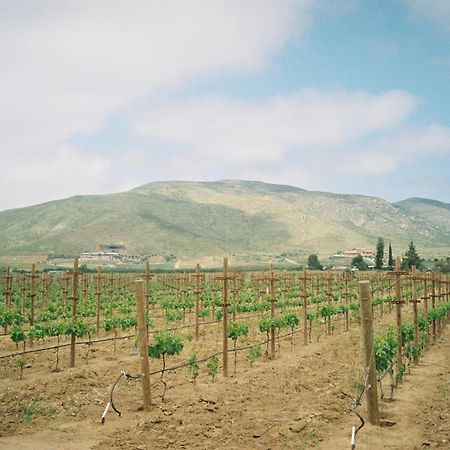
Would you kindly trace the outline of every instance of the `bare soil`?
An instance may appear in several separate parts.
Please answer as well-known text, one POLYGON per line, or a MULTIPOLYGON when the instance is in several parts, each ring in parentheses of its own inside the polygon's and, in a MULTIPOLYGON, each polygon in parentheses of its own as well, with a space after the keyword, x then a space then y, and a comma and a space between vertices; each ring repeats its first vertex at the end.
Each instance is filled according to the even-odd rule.
MULTIPOLYGON (((157 375, 152 378, 152 410, 146 413, 141 410, 141 381, 121 381, 115 393, 115 404, 122 414, 120 418, 111 410, 102 426, 100 419, 107 401, 110 386, 122 369, 134 374, 140 370, 133 338, 120 341, 114 356, 112 342, 92 346, 87 364, 85 346, 78 349, 76 368, 68 369, 68 348, 61 350, 61 372, 52 372, 55 356, 53 351, 27 355, 23 381, 19 379, 17 359, 0 359, 0 450, 67 450, 78 449, 107 450, 114 449, 137 450, 175 448, 196 449, 350 449, 351 426, 360 422, 350 409, 361 380, 361 339, 359 327, 355 326, 349 332, 336 329, 334 335, 316 334, 311 344, 304 346, 301 333, 295 335, 293 349, 288 339, 282 341, 280 352, 274 361, 263 355, 251 368, 245 352, 238 353, 237 373, 233 375, 233 355, 230 353, 230 376, 212 381, 203 364, 195 387, 185 368, 166 374, 168 389, 165 402, 161 403, 161 384, 157 375)), ((388 427, 377 427, 366 424, 357 435, 357 449, 450 449, 450 333, 446 329, 394 394, 394 400, 382 402, 383 417, 394 425, 388 427)), ((196 350, 200 356, 221 348, 214 332, 196 341, 186 342, 187 350, 196 350)), ((151 370, 159 370, 161 361, 151 360, 151 370)), ((0 348, 4 354, 5 341, 0 341, 0 348)), ((365 404, 360 408, 364 416, 365 404)), ((168 365, 179 362, 174 359, 168 365)), ((385 394, 390 396, 386 385, 385 394)))

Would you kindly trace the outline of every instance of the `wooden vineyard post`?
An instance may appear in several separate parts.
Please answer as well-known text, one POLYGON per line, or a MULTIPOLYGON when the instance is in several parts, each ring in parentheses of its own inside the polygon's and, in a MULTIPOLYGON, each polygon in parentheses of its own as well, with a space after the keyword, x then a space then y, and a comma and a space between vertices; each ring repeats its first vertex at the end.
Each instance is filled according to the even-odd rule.
MULTIPOLYGON (((442 289, 442 274, 438 273, 439 274, 436 274, 437 279, 437 283, 438 293, 437 295, 439 304, 441 304, 443 300, 442 289)), ((437 333, 438 337, 441 333, 442 329, 442 320, 443 319, 439 318, 437 324, 437 333)))
MULTIPOLYGON (((413 265, 411 273, 412 289, 412 297, 411 301, 413 308, 413 313, 414 333, 415 331, 414 340, 414 344, 417 348, 419 341, 418 315, 417 304, 421 302, 417 297, 417 284, 416 286, 417 279, 416 270, 416 266, 413 265)), ((414 361, 417 362, 417 357, 414 361)))
MULTIPOLYGON (((75 322, 77 312, 78 290, 78 258, 75 258, 74 262, 73 275, 73 286, 72 309, 72 320, 74 324, 75 322)), ((69 367, 75 367, 75 350, 76 338, 76 334, 74 331, 71 333, 70 354, 70 362, 69 367)))
POLYGON ((359 295, 362 326, 364 353, 364 367, 367 372, 367 405, 369 422, 373 425, 379 425, 379 410, 377 390, 376 368, 373 338, 373 324, 372 305, 370 291, 370 281, 359 281, 359 295))
POLYGON ((320 289, 319 284, 320 284, 319 282, 320 278, 318 274, 317 273, 316 280, 316 296, 319 296, 320 289))
POLYGON ((22 314, 25 314, 26 308, 26 276, 24 275, 22 275, 20 279, 21 285, 21 308, 22 314))
POLYGON ((429 344, 429 332, 428 311, 428 285, 427 283, 428 279, 428 275, 426 272, 423 277, 423 296, 420 298, 424 300, 424 314, 426 325, 426 345, 428 348, 429 344))
MULTIPOLYGON (((211 288, 212 298, 212 314, 211 319, 214 320, 215 320, 215 310, 216 304, 215 300, 216 298, 216 294, 218 291, 216 284, 216 282, 218 279, 217 277, 213 275, 211 279, 210 277, 211 288)), ((219 331, 220 329, 220 321, 219 323, 219 331)))
MULTIPOLYGON (((5 300, 5 304, 7 308, 11 308, 11 296, 10 279, 13 279, 10 275, 10 269, 11 268, 7 267, 6 276, 4 277, 5 279, 5 288, 4 292, 5 300)), ((4 325, 4 334, 6 335, 8 331, 8 325, 4 325)))
POLYGON ((138 334, 140 357, 140 363, 142 379, 143 401, 143 407, 144 411, 149 411, 151 406, 151 394, 150 373, 149 366, 148 343, 147 325, 146 316, 146 306, 144 300, 143 281, 139 280, 135 282, 136 290, 136 305, 138 329, 137 328, 138 334))
POLYGON ((236 268, 233 269, 232 287, 232 291, 233 311, 233 321, 237 320, 236 319, 236 309, 237 303, 236 299, 238 290, 237 285, 238 282, 237 277, 237 273, 236 268))
POLYGON ((288 282, 287 276, 286 269, 284 269, 282 275, 281 273, 281 277, 282 285, 281 283, 282 301, 285 302, 286 302, 288 288, 287 285, 287 280, 288 282))
POLYGON ((344 273, 345 289, 345 293, 346 305, 347 307, 345 311, 345 331, 348 332, 349 330, 349 315, 350 299, 349 284, 350 278, 350 274, 348 273, 344 273))
POLYGON ((13 278, 11 274, 10 268, 8 265, 6 272, 6 279, 5 277, 6 282, 5 291, 4 291, 6 307, 11 308, 11 304, 12 284, 12 280, 13 278))
POLYGON ((64 310, 65 312, 67 307, 68 293, 68 288, 69 276, 67 272, 64 272, 64 274, 62 274, 62 280, 63 300, 64 310))
MULTIPOLYGON (((446 275, 446 302, 449 302, 450 300, 450 275, 446 275)), ((450 311, 448 311, 447 318, 448 319, 450 319, 450 311)))
POLYGON ((152 273, 151 273, 149 261, 147 259, 145 267, 145 281, 146 285, 145 289, 146 309, 148 312, 150 305, 151 292, 150 287, 150 282, 153 277, 152 273))
POLYGON ((195 275, 193 275, 195 278, 195 290, 194 292, 196 300, 195 303, 195 335, 197 341, 199 338, 199 323, 200 301, 200 292, 201 294, 200 285, 200 277, 201 277, 199 264, 197 262, 196 266, 196 270, 195 275))
POLYGON ((97 267, 96 288, 97 303, 96 308, 96 334, 99 335, 100 331, 100 317, 101 295, 101 270, 100 266, 97 267))
POLYGON ((114 280, 113 273, 111 270, 110 274, 109 283, 110 303, 111 307, 111 312, 113 312, 113 296, 114 290, 113 288, 114 284, 114 280))
POLYGON ((404 275, 406 272, 401 271, 400 258, 396 257, 396 267, 394 271, 387 273, 394 276, 395 276, 395 299, 393 302, 396 306, 396 314, 397 336, 397 370, 401 372, 402 364, 402 326, 401 307, 404 302, 402 299, 401 275, 404 275))
POLYGON ((305 347, 308 343, 308 321, 307 314, 308 310, 307 305, 307 280, 311 278, 308 276, 306 268, 303 269, 303 273, 300 277, 301 282, 302 280, 302 289, 303 307, 303 311, 304 315, 303 320, 303 326, 304 330, 303 331, 304 343, 305 347))
MULTIPOLYGON (((276 300, 275 291, 275 283, 276 279, 272 263, 270 266, 270 273, 269 278, 268 278, 270 283, 271 311, 271 318, 274 319, 275 313, 275 304, 276 300)), ((275 359, 275 329, 273 325, 271 328, 271 359, 275 359)))
POLYGON ((446 301, 447 303, 450 299, 450 275, 446 275, 446 301))
MULTIPOLYGON (((431 277, 431 299, 432 303, 430 307, 435 308, 436 304, 436 281, 435 276, 432 272, 431 277)), ((433 343, 436 341, 437 333, 436 322, 437 321, 433 319, 432 323, 433 343)))
POLYGON ((36 292, 35 282, 36 278, 36 272, 35 265, 33 262, 31 270, 31 277, 30 298, 30 311, 31 315, 30 324, 32 327, 34 324, 35 311, 34 311, 36 292))
MULTIPOLYGON (((258 273, 256 276, 256 278, 258 286, 258 295, 259 293, 258 301, 261 305, 263 302, 264 295, 266 291, 265 290, 264 283, 262 277, 261 279, 258 273)), ((260 317, 262 317, 264 313, 264 311, 261 307, 260 312, 260 317)))
MULTIPOLYGON (((339 282, 338 291, 338 295, 339 305, 341 306, 343 303, 343 296, 344 298, 343 289, 343 285, 341 281, 341 276, 337 276, 338 284, 339 282)), ((343 280, 343 277, 342 278, 343 280)))
MULTIPOLYGON (((333 278, 331 273, 330 270, 327 274, 327 297, 328 301, 327 302, 330 307, 332 303, 332 280, 333 278)), ((330 335, 332 334, 331 323, 331 315, 327 315, 326 319, 327 323, 327 334, 330 335)))
POLYGON ((223 376, 228 378, 228 331, 227 327, 228 323, 228 282, 232 277, 228 275, 228 258, 224 258, 223 263, 223 276, 216 278, 223 281, 223 290, 222 288, 223 302, 222 306, 223 308, 223 376))
POLYGON ((380 274, 379 281, 382 287, 381 292, 380 290, 379 295, 382 299, 381 303, 380 304, 380 316, 383 317, 383 310, 384 290, 383 281, 380 274))
POLYGON ((85 302, 88 300, 88 277, 87 273, 83 273, 82 276, 82 286, 83 298, 85 302))
POLYGON ((47 306, 46 303, 46 274, 44 273, 42 274, 41 283, 41 307, 45 307, 44 308, 47 306))
POLYGON ((182 281, 182 287, 181 291, 182 295, 183 315, 183 324, 185 324, 186 318, 186 304, 188 288, 188 284, 189 276, 184 272, 182 277, 180 278, 182 281))

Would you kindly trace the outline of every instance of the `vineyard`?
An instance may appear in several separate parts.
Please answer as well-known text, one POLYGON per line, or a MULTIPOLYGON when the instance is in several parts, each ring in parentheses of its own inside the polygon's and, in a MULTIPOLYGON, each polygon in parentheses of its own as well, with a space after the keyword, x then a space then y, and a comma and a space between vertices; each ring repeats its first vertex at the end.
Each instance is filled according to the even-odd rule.
MULTIPOLYGON (((413 386, 426 358, 449 353, 445 327, 450 317, 450 279, 442 274, 400 270, 399 261, 394 271, 358 273, 291 271, 276 271, 271 267, 264 272, 244 273, 229 269, 226 259, 221 273, 204 273, 198 267, 190 273, 153 274, 148 263, 139 276, 108 273, 80 274, 76 259, 72 270, 57 274, 37 273, 33 264, 28 272, 18 273, 7 270, 1 279, 0 292, 0 413, 0 448, 60 448, 129 449, 164 448, 334 448, 326 441, 342 427, 343 448, 350 448, 351 427, 367 422, 358 433, 359 448, 371 448, 366 398, 370 385, 362 353, 361 279, 370 281, 369 301, 374 330, 372 354, 375 367, 380 429, 393 432, 402 413, 395 415, 396 401, 413 386), (147 369, 143 361, 143 350, 149 359, 147 369)), ((449 439, 448 414, 436 422, 429 444, 445 446, 449 439)), ((444 406, 448 399, 447 366, 438 370, 443 373, 444 406)))

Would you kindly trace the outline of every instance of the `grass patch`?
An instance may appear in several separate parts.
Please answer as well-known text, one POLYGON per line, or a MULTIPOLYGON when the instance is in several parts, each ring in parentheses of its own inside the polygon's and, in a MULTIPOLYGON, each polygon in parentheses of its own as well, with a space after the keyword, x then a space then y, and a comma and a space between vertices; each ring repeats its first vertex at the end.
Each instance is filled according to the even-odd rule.
POLYGON ((34 398, 28 403, 20 401, 17 408, 17 415, 23 422, 28 423, 34 419, 39 416, 50 416, 55 412, 53 408, 43 404, 40 395, 36 394, 34 398))

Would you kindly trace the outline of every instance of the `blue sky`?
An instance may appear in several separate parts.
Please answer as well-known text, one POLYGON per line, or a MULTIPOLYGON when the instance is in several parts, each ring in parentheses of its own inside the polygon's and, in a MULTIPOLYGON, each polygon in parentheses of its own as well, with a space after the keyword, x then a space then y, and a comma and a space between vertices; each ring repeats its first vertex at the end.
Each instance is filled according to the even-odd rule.
POLYGON ((113 0, 73 1, 5 0, 0 2, 0 191, 0 209, 15 208, 79 194, 99 194, 126 190, 147 182, 172 179, 202 181, 234 178, 289 184, 311 190, 372 195, 395 201, 411 197, 427 197, 450 203, 450 0, 263 0, 121 1, 113 0))

